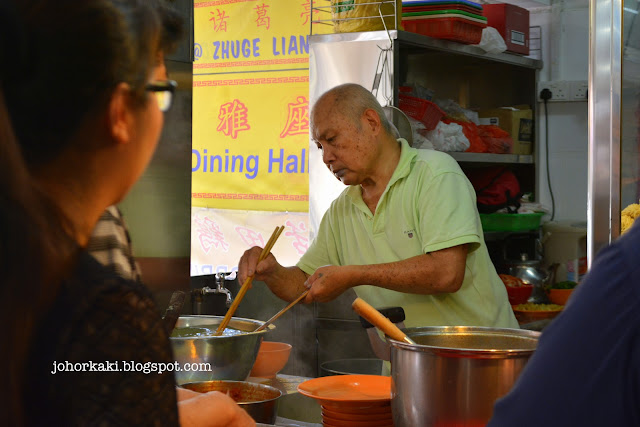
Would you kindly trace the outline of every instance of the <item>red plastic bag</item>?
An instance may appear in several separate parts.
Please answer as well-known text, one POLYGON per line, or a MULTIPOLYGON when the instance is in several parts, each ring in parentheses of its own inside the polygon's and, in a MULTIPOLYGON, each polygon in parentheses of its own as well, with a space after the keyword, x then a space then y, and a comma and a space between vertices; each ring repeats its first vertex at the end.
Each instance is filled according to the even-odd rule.
POLYGON ((513 140, 508 132, 495 125, 478 125, 478 135, 487 146, 488 153, 504 154, 513 153, 513 140))
POLYGON ((515 214, 520 206, 520 199, 522 195, 519 183, 515 175, 506 166, 492 166, 490 167, 469 169, 466 173, 476 192, 478 211, 481 213, 492 213, 503 208, 507 208, 508 212, 515 214))
POLYGON ((447 124, 452 122, 458 124, 462 126, 464 135, 466 136, 470 143, 470 147, 465 152, 470 152, 481 153, 488 152, 488 147, 486 143, 481 139, 478 133, 478 126, 471 122, 467 122, 453 119, 446 117, 440 121, 442 121, 447 124))

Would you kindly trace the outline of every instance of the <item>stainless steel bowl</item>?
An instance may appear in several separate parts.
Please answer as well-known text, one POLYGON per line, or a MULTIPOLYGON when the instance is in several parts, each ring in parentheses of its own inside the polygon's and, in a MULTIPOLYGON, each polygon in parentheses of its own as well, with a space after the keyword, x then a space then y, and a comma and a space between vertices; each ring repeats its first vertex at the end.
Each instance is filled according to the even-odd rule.
MULTIPOLYGON (((262 325, 264 321, 232 317, 227 327, 246 332, 238 335, 226 336, 185 337, 170 337, 174 359, 178 364, 175 374, 177 384, 181 384, 198 381, 221 380, 233 380, 242 381, 247 378, 256 359, 264 334, 274 329, 274 324, 259 332, 252 332, 258 327, 262 325)), ((195 316, 182 316, 177 320, 176 328, 185 327, 210 326, 217 327, 221 322, 224 316, 214 316, 199 315, 195 316)))
POLYGON ((277 415, 277 408, 278 400, 282 394, 282 391, 274 387, 262 384, 240 381, 205 381, 182 384, 181 387, 202 393, 213 391, 218 391, 227 394, 257 422, 271 424, 275 423, 277 415))

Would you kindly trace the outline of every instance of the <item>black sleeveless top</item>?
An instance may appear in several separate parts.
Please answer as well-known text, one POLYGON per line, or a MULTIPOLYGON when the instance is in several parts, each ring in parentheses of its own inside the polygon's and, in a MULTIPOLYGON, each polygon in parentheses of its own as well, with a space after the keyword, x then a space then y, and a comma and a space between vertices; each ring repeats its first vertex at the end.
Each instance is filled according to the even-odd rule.
POLYGON ((100 264, 83 250, 70 279, 64 283, 56 300, 45 318, 36 328, 27 366, 27 385, 24 398, 29 425, 165 426, 178 425, 174 372, 157 373, 161 363, 168 364, 173 362, 171 347, 159 313, 150 293, 143 285, 124 279, 100 264))

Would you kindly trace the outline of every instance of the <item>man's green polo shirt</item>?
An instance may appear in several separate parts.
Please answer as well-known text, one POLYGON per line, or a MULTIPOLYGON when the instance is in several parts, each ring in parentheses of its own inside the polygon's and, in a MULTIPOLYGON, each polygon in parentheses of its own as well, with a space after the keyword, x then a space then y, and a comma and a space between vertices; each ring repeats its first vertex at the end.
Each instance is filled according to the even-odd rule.
POLYGON ((413 149, 401 138, 401 154, 398 165, 380 199, 374 216, 362 199, 360 186, 348 186, 332 204, 322 219, 317 235, 297 266, 309 275, 323 265, 366 265, 399 261, 422 254, 462 244, 469 244, 463 284, 456 293, 430 295, 408 294, 368 285, 353 287, 356 294, 375 307, 403 306, 406 314, 405 326, 454 325, 505 327, 517 328, 518 324, 510 307, 505 287, 497 274, 488 254, 476 205, 475 191, 455 160, 448 154, 432 150, 413 149))

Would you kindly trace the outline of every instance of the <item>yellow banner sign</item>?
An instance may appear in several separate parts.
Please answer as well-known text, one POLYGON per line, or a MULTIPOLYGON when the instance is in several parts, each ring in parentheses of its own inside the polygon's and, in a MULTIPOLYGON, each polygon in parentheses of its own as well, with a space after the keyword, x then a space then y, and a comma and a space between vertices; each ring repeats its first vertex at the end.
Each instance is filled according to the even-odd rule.
POLYGON ((194 3, 195 56, 193 86, 192 199, 192 206, 207 208, 308 212, 308 160, 309 156, 308 77, 308 43, 310 2, 306 0, 259 1, 255 0, 220 0, 194 3))
POLYGON ((195 52, 194 73, 212 73, 285 69, 297 69, 308 70, 308 59, 309 49, 308 36, 310 29, 310 0, 218 0, 194 2, 195 52))
POLYGON ((192 173, 192 205, 213 208, 288 211, 308 211, 308 152, 309 148, 308 91, 308 78, 290 73, 251 74, 248 78, 215 80, 194 78, 193 114, 192 173))

